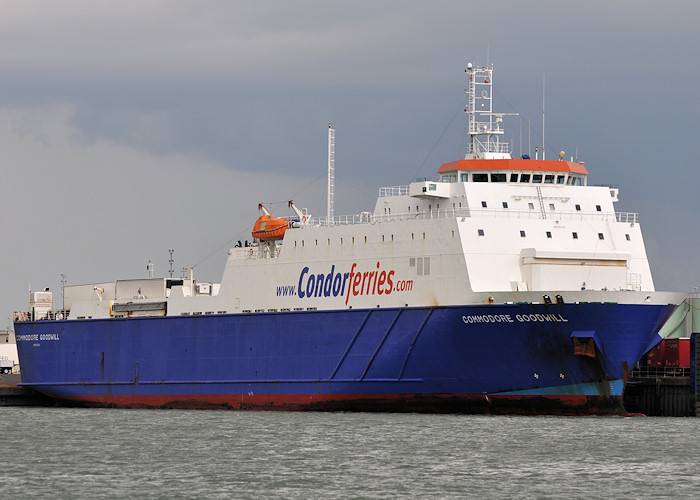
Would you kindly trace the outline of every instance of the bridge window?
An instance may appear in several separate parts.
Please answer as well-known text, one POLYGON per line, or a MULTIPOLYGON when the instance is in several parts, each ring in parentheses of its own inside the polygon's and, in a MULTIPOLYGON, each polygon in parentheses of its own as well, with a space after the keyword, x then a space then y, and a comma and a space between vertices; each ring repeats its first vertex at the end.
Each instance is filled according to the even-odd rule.
POLYGON ((572 238, 574 239, 578 239, 578 235, 577 232, 572 232, 572 238))
POLYGON ((468 174, 466 173, 461 173, 460 176, 461 182, 468 182, 468 174))
POLYGON ((542 183, 542 175, 540 174, 534 174, 533 177, 533 183, 542 183))
POLYGON ((596 211, 600 211, 598 212, 602 211, 601 205, 596 205, 596 211))
POLYGON ((481 201, 481 204, 483 208, 486 208, 487 206, 487 202, 485 201, 481 201))
POLYGON ((599 240, 604 240, 604 234, 602 233, 598 233, 599 240))
POLYGON ((516 173, 511 173, 510 178, 510 182, 515 183, 513 182, 518 182, 518 174, 516 173))
POLYGON ((529 183, 531 175, 529 174, 521 174, 520 178, 520 182, 523 183, 529 183))
POLYGON ((565 182, 565 176, 563 175, 558 175, 557 178, 557 184, 564 184, 565 182))
POLYGON ((508 208, 508 203, 504 201, 503 203, 502 201, 503 208, 506 209, 508 208))
POLYGON ((524 230, 520 230, 520 236, 524 238, 525 236, 526 238, 526 232, 524 230))
POLYGON ((482 173, 474 173, 473 175, 472 173, 472 178, 473 182, 488 182, 488 174, 482 173))
POLYGON ((551 231, 547 231, 546 233, 546 237, 550 239, 552 238, 552 235, 551 231))
POLYGON ((491 176, 491 182, 506 182, 506 174, 504 173, 492 173, 491 176))
POLYGON ((581 207, 580 204, 576 204, 575 207, 576 211, 581 211, 581 207))
POLYGON ((478 235, 480 236, 484 236, 484 234, 485 234, 483 229, 478 229, 478 235))
POLYGON ((552 184, 554 183, 554 175, 546 175, 545 178, 545 183, 552 184))

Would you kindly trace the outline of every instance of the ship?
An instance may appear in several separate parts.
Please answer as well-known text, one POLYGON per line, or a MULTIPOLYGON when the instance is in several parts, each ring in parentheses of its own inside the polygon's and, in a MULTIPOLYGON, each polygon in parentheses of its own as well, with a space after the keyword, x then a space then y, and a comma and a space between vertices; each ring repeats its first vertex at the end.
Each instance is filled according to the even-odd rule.
MULTIPOLYGON (((505 113, 493 112, 493 67, 468 64, 466 69, 467 152, 463 158, 441 165, 433 179, 417 179, 407 185, 380 187, 374 211, 344 216, 315 217, 289 201, 289 215, 280 218, 263 207, 248 242, 230 248, 220 283, 199 282, 191 269, 189 277, 129 279, 64 287, 64 307, 54 309, 50 290, 31 292, 28 310, 15 313, 15 328, 23 384, 63 404, 106 407, 522 414, 601 415, 624 414, 623 393, 628 372, 644 353, 660 341, 659 330, 684 295, 655 291, 637 213, 615 212, 619 187, 589 185, 587 167, 572 158, 545 159, 545 151, 513 158, 510 145, 502 140, 505 113)), ((334 155, 334 132, 329 126, 329 173, 334 155)))

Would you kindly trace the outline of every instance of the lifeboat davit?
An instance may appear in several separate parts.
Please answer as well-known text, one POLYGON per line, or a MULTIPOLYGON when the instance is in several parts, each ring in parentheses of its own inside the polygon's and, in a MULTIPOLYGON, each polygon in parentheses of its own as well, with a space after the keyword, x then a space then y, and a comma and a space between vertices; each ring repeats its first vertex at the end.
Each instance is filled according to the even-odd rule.
POLYGON ((262 241, 276 240, 283 239, 285 233, 291 224, 291 220, 284 218, 278 218, 274 217, 266 210, 262 204, 259 204, 259 209, 265 213, 256 220, 253 229, 252 236, 262 241))

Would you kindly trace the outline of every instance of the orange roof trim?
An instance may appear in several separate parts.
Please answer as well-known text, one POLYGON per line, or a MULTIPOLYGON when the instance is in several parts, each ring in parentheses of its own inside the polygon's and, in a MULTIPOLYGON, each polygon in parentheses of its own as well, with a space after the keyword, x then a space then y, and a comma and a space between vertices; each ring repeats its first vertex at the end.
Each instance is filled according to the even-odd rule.
POLYGON ((438 170, 438 174, 462 170, 499 171, 506 170, 552 172, 567 172, 588 175, 588 171, 582 164, 568 161, 520 159, 464 159, 443 164, 438 170))

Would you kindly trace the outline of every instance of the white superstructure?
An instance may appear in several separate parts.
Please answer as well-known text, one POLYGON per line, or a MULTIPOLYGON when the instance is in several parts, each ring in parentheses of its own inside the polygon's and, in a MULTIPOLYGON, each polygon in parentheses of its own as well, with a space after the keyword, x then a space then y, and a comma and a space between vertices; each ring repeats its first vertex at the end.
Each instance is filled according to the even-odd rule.
POLYGON ((615 212, 618 188, 587 185, 588 170, 581 164, 562 160, 511 159, 509 145, 500 141, 504 114, 492 111, 492 68, 475 68, 470 64, 467 69, 470 149, 464 159, 442 165, 435 180, 417 181, 407 185, 380 188, 374 211, 348 216, 333 216, 331 170, 334 157, 334 133, 329 126, 329 217, 312 219, 300 211, 281 237, 230 250, 221 283, 202 286, 194 280, 154 279, 67 287, 65 297, 70 319, 161 314, 187 315, 378 307, 391 307, 556 301, 641 303, 658 300, 663 303, 668 298, 649 294, 654 288, 637 214, 615 212))

